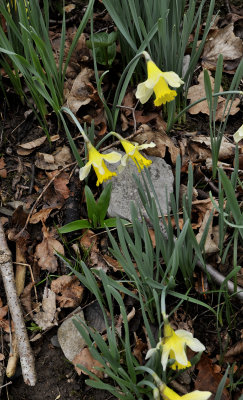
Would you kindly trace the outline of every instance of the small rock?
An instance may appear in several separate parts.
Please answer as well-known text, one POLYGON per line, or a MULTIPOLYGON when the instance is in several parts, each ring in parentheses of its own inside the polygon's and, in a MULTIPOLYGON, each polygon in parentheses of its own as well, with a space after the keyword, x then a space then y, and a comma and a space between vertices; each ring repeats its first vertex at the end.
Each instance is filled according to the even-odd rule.
POLYGON ((84 323, 85 321, 83 311, 81 311, 74 315, 72 312, 72 315, 62 323, 58 330, 57 335, 59 343, 64 354, 66 358, 70 361, 74 359, 76 355, 80 353, 81 349, 86 345, 86 343, 81 335, 75 326, 72 320, 75 317, 79 317, 84 323))
POLYGON ((51 342, 54 347, 60 347, 60 343, 59 343, 57 335, 55 335, 51 337, 51 342))
MULTIPOLYGON (((130 202, 133 201, 141 210, 144 215, 145 211, 141 201, 137 190, 137 186, 132 175, 134 174, 138 176, 142 183, 142 178, 134 162, 130 158, 128 163, 123 172, 112 178, 112 190, 109 208, 108 209, 108 213, 109 217, 119 217, 131 221, 130 202)), ((156 194, 157 194, 159 203, 163 213, 167 215, 166 192, 167 191, 168 200, 173 190, 174 177, 170 166, 160 157, 146 156, 148 159, 152 160, 152 164, 149 166, 149 170, 156 194)), ((118 163, 114 164, 107 164, 109 169, 113 172, 117 170, 118 163)), ((126 153, 114 149, 110 149, 107 153, 114 150, 123 155, 126 153)), ((102 183, 104 188, 109 181, 102 183)), ((154 197, 152 191, 150 191, 152 197, 154 197)))

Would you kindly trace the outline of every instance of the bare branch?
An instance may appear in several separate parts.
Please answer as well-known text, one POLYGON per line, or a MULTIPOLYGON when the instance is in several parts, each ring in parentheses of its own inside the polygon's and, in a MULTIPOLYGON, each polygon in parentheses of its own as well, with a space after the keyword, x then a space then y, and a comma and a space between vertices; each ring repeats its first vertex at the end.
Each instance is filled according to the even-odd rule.
POLYGON ((18 296, 17 295, 15 282, 14 277, 11 253, 8 247, 2 225, 0 220, 0 267, 8 303, 11 314, 14 324, 16 338, 19 351, 23 377, 25 383, 31 386, 34 386, 36 382, 36 377, 34 359, 32 351, 30 345, 26 328, 18 296))

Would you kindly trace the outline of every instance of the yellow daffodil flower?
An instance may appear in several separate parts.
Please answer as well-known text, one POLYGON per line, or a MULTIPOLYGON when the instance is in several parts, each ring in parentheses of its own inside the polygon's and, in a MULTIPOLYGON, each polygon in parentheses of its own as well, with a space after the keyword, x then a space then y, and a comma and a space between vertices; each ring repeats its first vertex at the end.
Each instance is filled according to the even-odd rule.
POLYGON ((86 164, 85 166, 80 169, 80 180, 82 180, 86 178, 90 171, 92 165, 93 167, 98 179, 97 180, 96 186, 109 179, 113 176, 114 176, 118 175, 114 172, 111 172, 107 167, 104 161, 105 160, 110 163, 116 163, 121 160, 121 156, 120 154, 116 152, 112 152, 107 154, 103 154, 99 153, 91 143, 92 142, 86 141, 87 143, 88 155, 89 160, 86 164))
POLYGON ((235 142, 237 143, 241 140, 243 139, 243 124, 235 133, 233 136, 235 142))
POLYGON ((145 166, 148 167, 153 162, 144 157, 139 151, 150 147, 156 147, 155 143, 152 142, 148 144, 144 144, 140 145, 137 143, 132 143, 124 139, 120 141, 126 153, 123 157, 122 157, 120 166, 118 167, 118 171, 121 172, 125 167, 129 158, 131 158, 137 166, 139 173, 145 166))
POLYGON ((181 396, 179 395, 167 386, 164 384, 160 386, 160 392, 162 396, 163 399, 168 400, 208 400, 212 393, 208 391, 199 391, 197 390, 192 392, 181 396))
POLYGON ((212 393, 207 391, 199 391, 197 390, 186 394, 181 396, 179 395, 171 389, 163 382, 161 380, 155 372, 153 372, 152 375, 153 379, 154 379, 157 386, 157 390, 153 389, 154 400, 160 400, 160 398, 159 394, 161 395, 164 400, 208 400, 212 393))
POLYGON ((186 355, 185 349, 186 345, 196 352, 200 352, 205 350, 205 346, 189 332, 184 330, 178 330, 174 331, 171 327, 166 316, 164 316, 164 336, 159 342, 155 348, 149 350, 146 355, 146 359, 150 358, 154 352, 158 349, 162 351, 161 362, 164 371, 166 370, 166 366, 169 358, 173 359, 176 361, 172 364, 171 368, 175 370, 178 369, 182 369, 192 366, 186 355))
POLYGON ((171 101, 175 98, 177 94, 175 90, 171 90, 168 85, 172 87, 178 88, 184 83, 176 73, 172 71, 168 72, 162 72, 151 59, 147 52, 143 52, 147 62, 147 70, 148 78, 146 81, 139 84, 135 95, 137 99, 139 99, 142 104, 146 103, 154 92, 156 96, 154 103, 156 107, 171 101))
POLYGON ((129 141, 125 139, 117 133, 113 131, 113 135, 117 137, 120 141, 126 153, 121 159, 121 163, 118 168, 118 171, 120 174, 127 164, 129 158, 131 158, 137 166, 139 172, 146 166, 147 168, 150 164, 151 166, 152 161, 147 159, 141 154, 140 155, 139 150, 142 150, 151 147, 156 147, 155 143, 152 142, 148 144, 144 144, 140 145, 138 143, 132 142, 129 141))

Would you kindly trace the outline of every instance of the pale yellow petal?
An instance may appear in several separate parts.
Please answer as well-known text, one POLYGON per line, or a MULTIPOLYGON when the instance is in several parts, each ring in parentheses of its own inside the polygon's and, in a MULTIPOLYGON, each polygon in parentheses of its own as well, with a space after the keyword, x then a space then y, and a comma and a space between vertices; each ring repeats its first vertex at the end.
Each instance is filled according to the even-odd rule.
POLYGON ((157 350, 156 348, 152 348, 148 350, 146 355, 145 360, 149 359, 157 350))
POLYGON ((102 158, 108 162, 111 163, 115 163, 119 162, 122 157, 122 155, 117 152, 111 152, 107 154, 102 154, 102 158))
POLYGON ((145 83, 147 82, 143 82, 139 84, 138 83, 136 94, 135 92, 135 97, 143 104, 147 102, 153 93, 153 88, 148 88, 145 83))
POLYGON ((163 347, 161 361, 162 367, 165 372, 168 360, 170 349, 165 347, 164 345, 163 347))
POLYGON ((88 175, 90 171, 91 167, 91 163, 89 161, 84 167, 80 168, 79 177, 81 181, 85 179, 88 175))
POLYGON ((166 80, 167 84, 168 84, 172 87, 179 87, 183 84, 184 84, 183 80, 180 79, 180 78, 175 72, 171 71, 169 72, 162 72, 162 75, 165 80, 166 80))
POLYGON ((142 150, 144 149, 156 147, 156 144, 153 142, 151 142, 151 143, 139 145, 137 147, 138 150, 142 150))
POLYGON ((194 336, 189 332, 184 330, 178 330, 174 332, 176 333, 175 334, 184 340, 186 345, 196 352, 200 352, 205 350, 205 346, 197 339, 192 337, 194 336))
POLYGON ((243 139, 243 124, 235 133, 233 136, 235 142, 237 143, 241 140, 243 139))
POLYGON ((208 400, 212 393, 208 391, 199 391, 197 390, 187 394, 180 397, 181 400, 208 400))
POLYGON ((121 159, 121 163, 120 166, 121 164, 124 168, 127 164, 128 158, 129 158, 128 154, 125 154, 121 159))

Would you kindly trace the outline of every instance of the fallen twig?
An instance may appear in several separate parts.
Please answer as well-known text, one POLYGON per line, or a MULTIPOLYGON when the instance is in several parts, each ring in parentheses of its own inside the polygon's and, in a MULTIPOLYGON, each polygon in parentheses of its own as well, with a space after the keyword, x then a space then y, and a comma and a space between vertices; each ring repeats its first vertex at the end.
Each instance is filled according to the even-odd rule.
POLYGON ((23 377, 25 383, 31 386, 34 386, 36 382, 36 374, 35 370, 34 359, 30 345, 26 328, 18 296, 17 295, 15 282, 14 277, 11 253, 8 247, 5 236, 1 221, 0 222, 0 268, 3 280, 5 290, 9 307, 13 321, 17 340, 18 349, 19 351, 23 377))
MULTIPOLYGON (((16 271, 15 275, 16 291, 18 297, 20 296, 24 289, 25 282, 26 268, 26 261, 23 252, 22 248, 19 246, 17 242, 16 243, 16 271)), ((19 358, 19 353, 17 343, 17 338, 14 332, 12 338, 11 351, 9 356, 8 363, 6 369, 6 375, 10 378, 15 374, 18 360, 19 358)))
MULTIPOLYGON (((204 268, 204 266, 199 260, 196 265, 206 273, 208 273, 215 282, 220 285, 225 281, 225 276, 223 275, 214 268, 209 264, 206 264, 204 268)), ((243 302, 243 288, 237 285, 235 289, 235 287, 234 283, 230 280, 228 280, 226 285, 230 293, 234 293, 237 298, 242 302, 243 302)))

